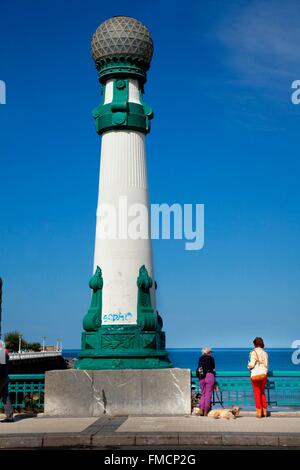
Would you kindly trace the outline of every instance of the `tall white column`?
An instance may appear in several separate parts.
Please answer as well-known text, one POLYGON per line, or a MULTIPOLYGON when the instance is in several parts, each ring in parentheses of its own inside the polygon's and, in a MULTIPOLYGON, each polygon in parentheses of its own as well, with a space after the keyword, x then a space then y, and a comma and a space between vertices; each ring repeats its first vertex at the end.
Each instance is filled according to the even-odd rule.
MULTIPOLYGON (((103 282, 102 324, 137 324, 137 286, 136 282, 140 266, 145 265, 149 274, 153 278, 152 254, 150 237, 142 239, 131 238, 139 235, 127 231, 133 228, 134 220, 141 219, 145 222, 145 211, 149 211, 145 137, 143 133, 131 130, 106 131, 102 137, 98 204, 94 264, 94 270, 98 265, 102 270, 103 282), (116 217, 115 221, 111 218, 112 214, 107 205, 114 210, 116 217), (112 239, 114 229, 117 238, 112 239)), ((138 81, 131 79, 129 83, 129 102, 140 102, 138 81)), ((105 104, 113 101, 113 92, 112 81, 108 80, 104 100, 105 104)), ((152 305, 155 309, 155 291, 152 287, 152 305)), ((148 234, 143 233, 141 236, 149 235, 150 225, 148 234)))

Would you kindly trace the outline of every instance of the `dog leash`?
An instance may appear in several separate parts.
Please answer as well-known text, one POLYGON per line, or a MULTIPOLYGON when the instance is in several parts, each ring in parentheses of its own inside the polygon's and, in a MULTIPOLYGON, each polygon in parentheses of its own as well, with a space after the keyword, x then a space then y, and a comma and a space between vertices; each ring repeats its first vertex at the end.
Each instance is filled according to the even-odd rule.
POLYGON ((218 394, 217 390, 214 390, 215 393, 220 404, 223 409, 224 409, 224 407, 220 398, 218 394))

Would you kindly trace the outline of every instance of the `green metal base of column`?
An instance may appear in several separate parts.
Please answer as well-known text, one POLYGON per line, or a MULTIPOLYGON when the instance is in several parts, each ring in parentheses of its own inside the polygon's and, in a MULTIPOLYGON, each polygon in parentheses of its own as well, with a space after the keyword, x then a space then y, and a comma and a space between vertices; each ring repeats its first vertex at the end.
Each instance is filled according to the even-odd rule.
POLYGON ((75 366, 75 368, 89 370, 114 369, 142 369, 165 368, 173 367, 171 362, 165 349, 165 334, 161 331, 144 331, 137 325, 126 325, 122 326, 101 326, 98 331, 92 332, 83 332, 82 337, 82 348, 75 366))
POLYGON ((137 324, 115 324, 109 325, 101 323, 103 277, 99 266, 88 284, 93 291, 91 305, 83 320, 83 327, 85 331, 82 334, 81 351, 75 366, 78 369, 92 370, 107 369, 142 369, 165 368, 173 367, 165 347, 165 334, 162 330, 163 322, 158 312, 152 308, 150 290, 154 282, 149 275, 144 264, 139 270, 137 281, 137 324))
POLYGON ((128 369, 161 369, 173 367, 169 360, 167 356, 153 357, 148 357, 144 358, 140 357, 131 357, 125 356, 121 358, 119 354, 118 357, 114 359, 113 357, 90 357, 80 358, 77 362, 75 368, 83 370, 95 370, 128 369))

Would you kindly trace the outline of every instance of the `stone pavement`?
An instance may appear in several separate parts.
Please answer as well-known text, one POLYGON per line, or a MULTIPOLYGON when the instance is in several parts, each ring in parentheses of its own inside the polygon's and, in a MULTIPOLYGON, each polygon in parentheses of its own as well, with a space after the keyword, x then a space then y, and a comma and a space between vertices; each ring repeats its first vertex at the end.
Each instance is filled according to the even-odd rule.
POLYGON ((153 448, 181 446, 212 446, 230 446, 286 447, 300 448, 300 413, 277 413, 268 418, 257 419, 251 412, 242 412, 241 416, 235 420, 214 419, 196 416, 145 416, 113 417, 105 416, 98 418, 92 418, 48 417, 42 414, 35 416, 23 414, 15 415, 15 423, 0 423, 0 448, 36 448, 77 448, 114 449, 130 447, 138 448, 145 447, 153 448))

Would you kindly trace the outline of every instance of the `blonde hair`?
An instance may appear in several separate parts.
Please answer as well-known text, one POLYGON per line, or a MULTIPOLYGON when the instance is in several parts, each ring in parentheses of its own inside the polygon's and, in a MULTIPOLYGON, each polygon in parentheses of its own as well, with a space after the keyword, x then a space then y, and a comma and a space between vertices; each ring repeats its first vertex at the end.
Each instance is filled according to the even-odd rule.
POLYGON ((206 346, 202 348, 202 354, 211 354, 212 352, 212 351, 211 347, 207 346, 206 346))

